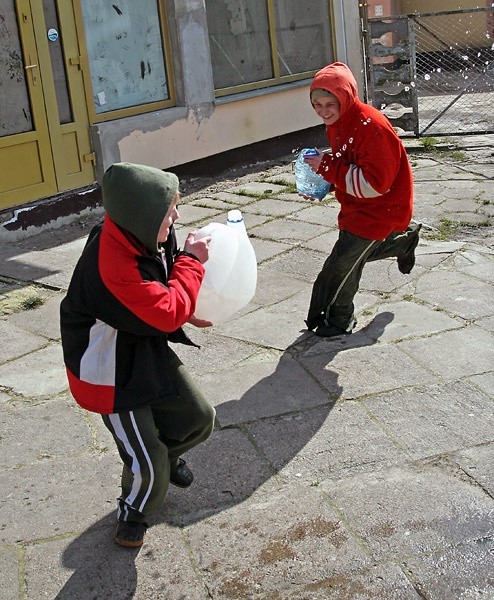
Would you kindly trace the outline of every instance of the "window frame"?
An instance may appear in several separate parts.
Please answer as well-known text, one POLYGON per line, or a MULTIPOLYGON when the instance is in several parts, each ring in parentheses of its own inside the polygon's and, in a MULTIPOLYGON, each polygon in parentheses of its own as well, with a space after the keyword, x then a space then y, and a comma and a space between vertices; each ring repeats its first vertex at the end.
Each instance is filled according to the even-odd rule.
MULTIPOLYGON (((292 75, 280 75, 280 69, 277 51, 277 42, 276 29, 274 0, 265 0, 267 3, 268 27, 271 52, 271 62, 273 66, 273 77, 271 78, 243 84, 214 89, 214 93, 216 98, 273 87, 298 81, 303 81, 312 78, 319 69, 310 70, 292 75)), ((336 56, 336 48, 334 19, 333 0, 326 0, 328 5, 331 35, 331 46, 333 58, 336 56)))
POLYGON ((157 5, 163 51, 164 66, 167 77, 167 85, 170 97, 166 100, 147 103, 125 108, 121 108, 101 113, 96 113, 93 99, 94 97, 89 58, 87 49, 82 4, 83 0, 74 3, 74 9, 80 54, 80 66, 83 72, 83 77, 89 121, 91 125, 126 117, 153 112, 159 110, 176 106, 176 100, 171 53, 171 45, 166 11, 162 0, 156 0, 157 5))

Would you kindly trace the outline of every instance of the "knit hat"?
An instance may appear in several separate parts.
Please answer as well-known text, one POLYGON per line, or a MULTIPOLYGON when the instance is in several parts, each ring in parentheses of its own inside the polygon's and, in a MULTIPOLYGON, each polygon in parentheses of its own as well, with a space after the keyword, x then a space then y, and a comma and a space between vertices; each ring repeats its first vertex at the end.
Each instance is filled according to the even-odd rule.
POLYGON ((178 190, 179 182, 175 174, 144 165, 125 163, 115 163, 108 168, 103 176, 102 187, 103 205, 109 218, 118 225, 132 234, 153 253, 159 253, 157 242, 159 230, 165 216, 178 190))
POLYGON ((322 97, 332 97, 337 98, 334 94, 327 90, 319 88, 315 88, 317 89, 312 90, 310 94, 310 98, 312 103, 313 103, 318 99, 322 97))

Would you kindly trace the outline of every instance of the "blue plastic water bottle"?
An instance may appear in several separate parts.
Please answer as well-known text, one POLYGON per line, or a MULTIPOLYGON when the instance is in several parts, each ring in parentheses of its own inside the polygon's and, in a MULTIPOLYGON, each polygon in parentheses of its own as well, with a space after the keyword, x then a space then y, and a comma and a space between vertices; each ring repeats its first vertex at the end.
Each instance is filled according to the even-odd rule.
POLYGON ((322 200, 328 193, 330 185, 322 176, 314 172, 304 160, 304 156, 318 156, 318 151, 312 148, 306 148, 301 150, 296 160, 294 168, 296 183, 297 193, 303 197, 315 200, 322 200))

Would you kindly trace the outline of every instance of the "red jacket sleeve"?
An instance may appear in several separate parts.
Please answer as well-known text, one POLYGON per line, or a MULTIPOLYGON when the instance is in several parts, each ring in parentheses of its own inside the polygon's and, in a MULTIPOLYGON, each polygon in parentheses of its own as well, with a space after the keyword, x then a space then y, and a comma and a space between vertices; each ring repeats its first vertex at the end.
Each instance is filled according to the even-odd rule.
POLYGON ((204 275, 204 266, 194 258, 183 255, 179 256, 173 266, 170 273, 167 286, 158 281, 144 281, 140 274, 135 256, 129 253, 125 258, 120 255, 117 260, 100 260, 100 273, 108 290, 136 317, 159 331, 167 333, 174 331, 186 323, 194 313, 198 294, 204 275))

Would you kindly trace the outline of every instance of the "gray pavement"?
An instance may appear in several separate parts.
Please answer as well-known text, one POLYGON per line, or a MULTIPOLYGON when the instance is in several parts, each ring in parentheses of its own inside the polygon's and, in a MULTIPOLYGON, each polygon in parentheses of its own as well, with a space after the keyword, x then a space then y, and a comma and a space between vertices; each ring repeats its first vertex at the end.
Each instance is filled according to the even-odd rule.
POLYGON ((425 223, 415 268, 408 277, 400 274, 393 259, 367 265, 357 299, 358 325, 355 334, 325 341, 303 329, 311 285, 336 236, 337 204, 330 198, 317 205, 294 195, 290 158, 255 166, 241 174, 184 195, 178 236, 182 241, 187 231, 213 221, 225 222, 228 209, 240 207, 258 257, 258 288, 252 303, 228 321, 209 330, 188 329, 202 349, 175 347, 217 409, 217 427, 209 440, 186 457, 197 478, 190 490, 171 489, 140 550, 124 550, 111 542, 121 466, 112 442, 98 416, 79 409, 69 395, 62 362, 58 323, 58 306, 92 223, 101 216, 96 212, 24 238, 1 242, 0 452, 0 598, 8 600, 69 599, 308 599, 494 599, 494 338, 493 135, 451 138, 452 153, 425 152, 417 141, 407 141, 416 182, 416 220, 425 223))

